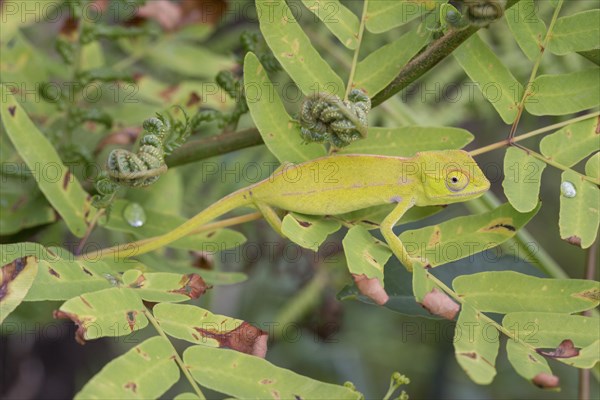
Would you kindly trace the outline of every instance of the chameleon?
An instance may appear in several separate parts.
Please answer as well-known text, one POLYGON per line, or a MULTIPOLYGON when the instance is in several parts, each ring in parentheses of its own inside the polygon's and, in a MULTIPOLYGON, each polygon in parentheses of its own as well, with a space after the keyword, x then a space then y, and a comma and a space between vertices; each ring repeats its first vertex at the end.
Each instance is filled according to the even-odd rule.
POLYGON ((395 207, 384 219, 380 226, 381 233, 393 253, 408 270, 412 271, 415 259, 411 258, 401 241, 393 232, 393 228, 407 210, 414 206, 443 205, 466 201, 480 196, 489 189, 490 183, 471 156, 463 150, 442 150, 416 153, 413 157, 402 157, 362 154, 330 155, 298 164, 285 164, 266 179, 227 195, 173 230, 162 235, 103 250, 101 258, 129 248, 135 250, 129 257, 155 250, 187 235, 201 226, 239 207, 253 206, 259 210, 270 226, 282 236, 281 220, 275 209, 317 216, 342 214, 374 206, 394 203, 395 207))

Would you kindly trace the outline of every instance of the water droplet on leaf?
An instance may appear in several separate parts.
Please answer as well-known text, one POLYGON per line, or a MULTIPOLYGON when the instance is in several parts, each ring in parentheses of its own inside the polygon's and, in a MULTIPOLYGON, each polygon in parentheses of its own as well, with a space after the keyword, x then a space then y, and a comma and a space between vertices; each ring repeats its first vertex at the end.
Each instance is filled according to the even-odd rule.
POLYGON ((129 225, 133 227, 141 227, 146 221, 146 215, 144 210, 140 204, 136 203, 129 203, 123 211, 123 216, 129 225))
POLYGON ((560 188, 561 192, 562 195, 568 198, 572 198, 576 196, 577 192, 575 187, 572 182, 566 181, 561 184, 560 188))

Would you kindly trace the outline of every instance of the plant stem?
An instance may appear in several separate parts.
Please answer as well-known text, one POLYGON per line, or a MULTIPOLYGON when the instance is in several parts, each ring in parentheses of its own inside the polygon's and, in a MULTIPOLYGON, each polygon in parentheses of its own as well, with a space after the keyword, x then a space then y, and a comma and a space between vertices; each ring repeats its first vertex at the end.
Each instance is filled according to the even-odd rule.
MULTIPOLYGON (((597 239, 587 251, 586 256, 586 265, 584 274, 584 278, 588 280, 595 280, 596 276, 596 271, 598 260, 598 254, 599 240, 597 239)), ((580 369, 579 373, 578 398, 580 400, 590 400, 590 388, 591 374, 589 369, 580 369)), ((592 316, 592 310, 583 311, 583 316, 592 316)))
POLYGON ((558 4, 555 9, 552 19, 545 36, 544 41, 534 63, 532 70, 517 110, 518 110, 516 118, 511 127, 508 137, 508 141, 511 143, 523 112, 526 99, 531 95, 530 89, 533 82, 536 77, 543 56, 552 35, 552 31, 561 9, 564 0, 559 0, 558 4))
POLYGON ((262 138, 259 132, 255 127, 241 131, 221 134, 188 142, 171 155, 166 158, 167 166, 172 167, 190 163, 242 149, 263 144, 262 138))
POLYGON ((362 41, 366 20, 369 0, 364 0, 363 7, 359 29, 357 39, 357 43, 352 62, 344 99, 347 100, 351 90, 352 90, 353 81, 355 74, 362 41))
POLYGON ((90 222, 87 229, 76 250, 75 253, 76 256, 81 254, 81 252, 90 235, 92 231, 96 225, 100 217, 105 214, 106 209, 102 209, 97 212, 96 213, 93 218, 90 222))
POLYGON ((206 400, 206 398, 199 387, 187 368, 184 364, 177 351, 154 317, 148 308, 145 308, 144 313, 145 315, 161 337, 165 339, 169 344, 173 352, 174 357, 176 362, 180 368, 194 390, 197 396, 202 400, 206 400))
MULTIPOLYGON (((372 98, 372 103, 373 107, 377 106, 409 85, 430 70, 450 54, 472 35, 478 31, 480 27, 470 26, 462 30, 451 30, 443 36, 429 44, 425 49, 411 59, 400 71, 394 80, 372 98)), ((509 9, 521 0, 509 0, 505 9, 509 9)))
MULTIPOLYGON (((586 115, 574 118, 558 123, 551 125, 520 135, 513 137, 513 143, 533 137, 538 135, 552 130, 561 128, 565 126, 591 118, 595 117, 600 116, 600 112, 595 112, 586 115)), ((510 144, 508 139, 507 139, 470 151, 469 154, 472 156, 476 156, 494 150, 508 146, 510 144)))

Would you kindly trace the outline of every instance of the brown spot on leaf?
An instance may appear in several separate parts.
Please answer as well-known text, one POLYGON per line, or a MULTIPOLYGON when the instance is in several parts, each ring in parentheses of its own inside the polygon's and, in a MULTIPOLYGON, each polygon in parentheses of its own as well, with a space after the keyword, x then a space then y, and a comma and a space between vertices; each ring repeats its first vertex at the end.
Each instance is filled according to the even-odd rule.
POLYGON ((436 288, 433 288, 430 292, 425 295, 421 304, 426 310, 432 314, 440 316, 449 320, 453 320, 458 312, 459 310, 459 305, 452 300, 448 295, 436 288))
POLYGON ((540 388, 547 389, 557 388, 559 385, 559 378, 551 374, 543 372, 539 372, 532 380, 532 383, 540 388))
POLYGON ((260 380, 259 383, 265 385, 271 384, 275 381, 268 379, 265 378, 265 379, 260 380))
POLYGON ((213 237, 216 233, 216 231, 211 231, 213 232, 209 232, 206 236, 208 238, 209 238, 213 237))
POLYGON ((600 300, 600 289, 596 288, 593 288, 579 293, 573 294, 574 297, 578 297, 583 298, 587 300, 598 301, 600 300))
POLYGON ((517 230, 516 229, 514 226, 507 224, 500 224, 502 223, 498 224, 486 228, 484 229, 488 231, 492 230, 499 229, 503 228, 513 232, 517 230))
POLYGON ((84 296, 79 296, 80 300, 88 307, 93 309, 94 308, 87 300, 84 296))
POLYGON ((53 317, 56 319, 71 319, 76 325, 78 327, 75 333, 75 341, 81 345, 84 345, 86 341, 85 340, 86 327, 85 326, 85 320, 80 320, 78 316, 74 314, 58 310, 53 311, 53 317))
POLYGON ((125 389, 129 389, 130 390, 134 393, 138 392, 137 391, 137 384, 131 381, 128 381, 124 386, 125 389))
POLYGON ((312 224, 312 223, 305 221, 298 221, 300 226, 305 227, 303 228, 308 228, 313 225, 312 224))
POLYGON ((130 329, 133 333, 135 327, 136 319, 137 314, 138 312, 134 310, 130 311, 129 310, 126 314, 127 321, 130 329))
POLYGON ((9 112, 12 117, 14 117, 16 112, 16 106, 9 106, 8 109, 9 112))
POLYGON ((528 354, 528 357, 530 361, 534 363, 538 363, 539 361, 534 357, 530 354, 528 354))
POLYGON ((567 242, 571 244, 576 246, 581 247, 581 238, 575 235, 574 235, 565 239, 567 242))
POLYGON ((595 131, 596 134, 600 134, 600 117, 597 118, 597 123, 595 131))
POLYGON ((62 184, 63 190, 65 190, 67 189, 71 178, 71 174, 70 170, 67 170, 63 179, 63 183, 62 184))
POLYGON ((94 276, 93 275, 89 270, 84 267, 82 267, 82 271, 88 275, 90 276, 94 276))
POLYGON ((279 392, 275 390, 274 390, 270 393, 272 393, 274 399, 276 400, 280 400, 281 398, 281 397, 279 392))
POLYGON ((357 287, 361 294, 362 294, 373 300, 376 304, 381 305, 385 304, 389 300, 389 296, 385 291, 382 285, 377 278, 369 278, 364 274, 351 274, 357 287))
POLYGON ((221 332, 210 329, 205 329, 198 327, 193 328, 204 337, 214 339, 218 341, 220 347, 226 347, 244 353, 264 358, 267 351, 267 347, 268 333, 252 325, 247 322, 243 322, 240 326, 230 331, 221 332))
POLYGON ((130 289, 131 288, 138 289, 143 287, 146 280, 144 274, 141 274, 135 281, 129 284, 130 289))
POLYGON ((477 359, 477 354, 474 352, 466 352, 464 353, 459 353, 459 355, 468 357, 469 358, 473 359, 477 359))
POLYGON ((50 267, 48 267, 48 270, 49 274, 59 279, 61 278, 61 276, 57 271, 50 267))
POLYGON ((182 277, 179 283, 182 287, 179 289, 170 290, 169 292, 173 293, 177 293, 185 295, 192 299, 196 299, 205 293, 209 289, 213 287, 211 285, 207 285, 200 275, 196 274, 187 274, 182 277))
POLYGON ((542 349, 535 349, 538 353, 547 357, 554 358, 568 358, 575 357, 579 355, 579 350, 581 349, 575 347, 571 339, 566 339, 561 342, 557 348, 552 350, 542 349))
POLYGON ((294 394, 294 399, 297 400, 303 400, 301 396, 294 394))
POLYGON ((9 290, 9 286, 12 281, 24 270, 28 262, 29 257, 34 259, 33 256, 17 258, 10 262, 4 265, 1 270, 1 276, 2 276, 0 288, 0 301, 8 294, 9 290))
POLYGON ((189 96, 185 106, 190 107, 201 102, 201 97, 194 91, 192 91, 189 95, 189 96))

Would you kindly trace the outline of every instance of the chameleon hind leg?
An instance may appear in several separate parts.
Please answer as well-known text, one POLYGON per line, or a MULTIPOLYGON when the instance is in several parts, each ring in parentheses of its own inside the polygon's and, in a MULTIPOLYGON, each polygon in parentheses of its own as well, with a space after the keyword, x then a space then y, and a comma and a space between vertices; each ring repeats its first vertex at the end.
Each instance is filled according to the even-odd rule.
POLYGON ((381 223, 380 230, 392 252, 409 271, 412 271, 413 267, 413 262, 417 260, 410 257, 405 247, 399 238, 393 231, 393 228, 400 219, 406 212, 409 209, 414 205, 414 199, 410 198, 403 198, 398 201, 396 206, 385 218, 381 223))

